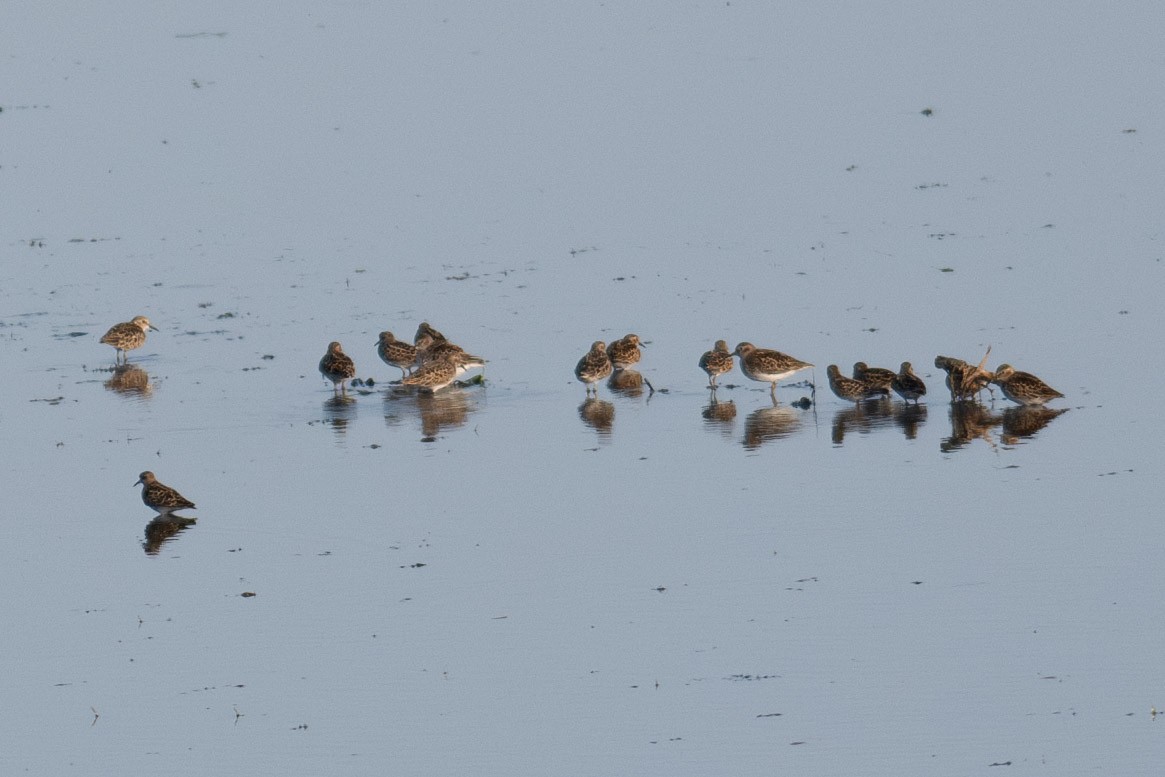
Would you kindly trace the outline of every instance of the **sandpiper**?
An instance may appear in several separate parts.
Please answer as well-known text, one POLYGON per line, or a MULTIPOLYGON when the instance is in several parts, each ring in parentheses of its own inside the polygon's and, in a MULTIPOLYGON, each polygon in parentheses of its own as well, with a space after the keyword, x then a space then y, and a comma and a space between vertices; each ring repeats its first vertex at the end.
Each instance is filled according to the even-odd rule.
POLYGON ((860 381, 873 388, 881 390, 884 394, 889 395, 895 373, 889 369, 874 367, 868 367, 866 363, 859 361, 853 365, 853 379, 860 381))
POLYGON ((420 366, 413 370, 411 375, 401 380, 401 386, 415 386, 420 389, 434 391, 444 388, 474 367, 486 367, 486 359, 458 350, 459 351, 446 353, 438 358, 423 359, 420 366))
POLYGON ((903 362, 898 373, 892 383, 892 388, 908 403, 912 398, 917 405, 919 397, 926 395, 926 385, 914 372, 910 362, 903 362))
POLYGON ((160 331, 144 316, 136 316, 130 321, 116 324, 105 333, 100 340, 101 343, 111 345, 117 349, 115 360, 128 360, 127 351, 139 348, 145 344, 147 330, 160 331))
POLYGON ((482 359, 463 353, 458 356, 449 356, 439 359, 434 359, 426 361, 409 375, 401 379, 401 385, 415 386, 422 390, 434 392, 451 384, 462 374, 473 367, 483 367, 485 363, 482 359))
POLYGON ((325 378, 332 381, 334 390, 338 388, 341 393, 346 393, 345 382, 355 376, 355 369, 353 360, 343 352, 340 342, 333 341, 329 344, 327 352, 321 359, 319 363, 319 370, 325 378))
POLYGON ((857 403, 867 399, 887 394, 889 390, 876 388, 860 380, 842 375, 837 365, 828 365, 827 372, 830 387, 839 398, 857 403))
POLYGON ((935 366, 946 371, 945 383, 950 392, 952 401, 958 401, 964 398, 962 386, 971 368, 968 363, 960 359, 938 355, 934 361, 935 366))
POLYGON ((429 337, 434 341, 442 341, 446 340, 445 336, 437 330, 432 327, 427 321, 423 321, 418 327, 414 337, 414 344, 419 346, 421 338, 425 336, 429 337))
POLYGON ((1042 405, 1051 399, 1060 398, 1064 395, 1051 387, 1035 375, 1026 372, 1016 371, 1010 364, 1002 364, 996 370, 991 381, 999 386, 1004 396, 1013 401, 1025 406, 1042 405))
POLYGON ((161 516, 169 516, 173 511, 181 509, 195 509, 195 504, 185 498, 176 490, 159 482, 152 471, 143 471, 134 485, 143 485, 141 494, 144 504, 154 510, 161 516))
POLYGON ((402 370, 402 378, 410 373, 418 358, 418 349, 413 345, 401 340, 396 340, 391 331, 382 331, 379 336, 377 347, 378 354, 383 361, 392 366, 396 366, 402 370))
POLYGON ((749 342, 740 342, 733 353, 740 358, 740 368, 748 378, 760 382, 769 382, 771 386, 770 393, 775 397, 776 383, 800 370, 815 366, 778 351, 758 348, 749 342))
POLYGON ((988 387, 992 377, 991 373, 983 368, 992 349, 989 345, 983 358, 978 365, 974 366, 960 359, 940 355, 935 357, 935 366, 941 368, 947 373, 946 384, 951 394, 952 401, 976 398, 983 389, 988 387))
POLYGON ((587 354, 580 359, 575 368, 575 374, 578 380, 586 385, 587 394, 593 393, 597 394, 597 388, 595 384, 609 376, 613 370, 613 366, 606 352, 606 347, 604 341, 595 341, 587 354))
POLYGON ((699 366, 709 377, 709 386, 715 389, 717 377, 732 370, 734 365, 733 356, 724 340, 717 340, 714 345, 713 349, 704 353, 699 361, 699 366))
POLYGON ((461 347, 445 339, 435 339, 430 335, 424 334, 417 340, 417 362, 422 365, 431 361, 439 361, 450 357, 456 361, 465 359, 484 362, 485 360, 480 357, 469 354, 461 347))
POLYGON ((639 349, 640 343, 639 337, 634 334, 627 334, 626 336, 610 343, 606 348, 607 354, 615 370, 622 370, 639 362, 641 358, 641 353, 639 349))

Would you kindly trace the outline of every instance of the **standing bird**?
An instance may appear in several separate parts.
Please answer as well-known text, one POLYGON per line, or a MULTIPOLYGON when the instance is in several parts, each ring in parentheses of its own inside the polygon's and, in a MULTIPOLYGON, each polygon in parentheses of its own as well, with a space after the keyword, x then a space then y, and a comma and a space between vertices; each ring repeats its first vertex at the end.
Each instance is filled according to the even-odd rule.
POLYGON ((935 357, 935 366, 941 368, 947 373, 946 384, 951 394, 952 401, 976 398, 981 392, 983 388, 988 388, 993 375, 983 368, 991 351, 990 345, 983 358, 978 365, 974 366, 960 359, 940 355, 935 357))
POLYGON ((1002 364, 996 370, 991 381, 1000 387, 1005 397, 1024 406, 1041 405, 1052 399, 1064 397, 1064 395, 1051 387, 1035 375, 1026 372, 1016 371, 1010 364, 1002 364))
POLYGON ((717 386, 716 380, 718 376, 731 371, 734 365, 733 356, 724 340, 717 340, 714 345, 713 349, 704 353, 699 361, 699 366, 709 377, 709 386, 713 388, 717 386))
POLYGON ((414 337, 414 344, 419 346, 422 337, 426 336, 430 337, 433 341, 445 341, 446 339, 444 335, 429 325, 428 321, 423 321, 418 327, 414 337))
POLYGON ((117 349, 115 360, 128 360, 127 351, 139 348, 145 344, 147 330, 160 331, 144 316, 136 316, 130 321, 116 324, 105 333, 100 340, 101 343, 111 345, 117 349))
POLYGON ((895 373, 889 369, 873 367, 868 367, 866 363, 859 361, 853 365, 853 378, 867 384, 873 388, 881 390, 885 395, 889 395, 895 373))
POLYGON ((332 381, 334 392, 338 384, 340 393, 346 393, 345 382, 355 376, 355 369, 353 360, 343 352, 340 342, 333 341, 329 344, 327 352, 321 359, 319 363, 319 370, 325 378, 332 381))
POLYGON ((152 471, 145 471, 140 474, 138 481, 132 485, 143 485, 141 494, 144 504, 157 512, 161 516, 170 516, 173 511, 181 509, 195 509, 195 504, 185 498, 176 490, 159 482, 152 471))
POLYGON ((892 387, 906 402, 913 399, 917 405, 919 397, 926 395, 926 385, 914 372, 910 362, 902 362, 900 372, 893 378, 892 387))
POLYGON ((772 385, 770 392, 774 398, 777 382, 800 370, 815 366, 778 351, 767 349, 761 349, 748 342, 740 342, 733 353, 740 358, 740 368, 748 378, 760 382, 768 382, 772 385))
POLYGON ((401 379, 401 385, 410 386, 415 386, 425 391, 434 392, 451 384, 462 374, 473 367, 484 367, 485 361, 477 357, 462 353, 458 355, 451 355, 438 359, 431 359, 424 362, 409 375, 401 379))
POLYGON ((604 341, 595 341, 587 354, 580 359, 576 366, 575 371, 576 378, 585 384, 588 396, 592 392, 597 395, 596 383, 608 377, 613 372, 613 366, 606 352, 606 347, 604 341))
POLYGON ((828 365, 827 370, 829 384, 835 395, 844 400, 859 403, 863 400, 888 394, 888 390, 876 388, 860 380, 842 375, 837 365, 828 365))
POLYGON ((384 362, 392 366, 396 366, 402 370, 402 379, 410 372, 417 361, 418 355, 418 349, 413 345, 401 340, 396 340, 390 331, 384 331, 380 333, 377 345, 377 353, 384 362))
POLYGON ((641 353, 639 349, 640 343, 639 337, 634 334, 628 334, 621 339, 615 340, 608 345, 606 351, 614 369, 622 370, 639 362, 641 358, 641 353))
POLYGON ((417 339, 417 362, 421 365, 431 361, 440 361, 447 358, 451 358, 455 361, 465 359, 484 362, 482 358, 465 352, 463 348, 445 339, 434 339, 431 335, 425 334, 417 339))

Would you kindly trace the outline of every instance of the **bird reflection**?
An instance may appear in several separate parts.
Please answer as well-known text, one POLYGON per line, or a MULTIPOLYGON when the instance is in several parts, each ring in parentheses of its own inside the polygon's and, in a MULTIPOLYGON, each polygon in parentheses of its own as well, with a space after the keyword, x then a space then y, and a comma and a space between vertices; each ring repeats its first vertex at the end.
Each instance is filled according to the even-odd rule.
POLYGON ((433 442, 443 430, 455 429, 465 425, 471 413, 477 410, 477 392, 454 387, 438 392, 414 391, 398 388, 385 394, 385 421, 388 426, 399 425, 404 418, 417 416, 420 420, 423 442, 433 442))
POLYGON ((435 439, 442 429, 452 429, 465 425, 471 409, 469 393, 463 390, 457 389, 439 394, 432 392, 419 392, 416 396, 416 404, 420 414, 423 438, 429 440, 435 439))
POLYGON ((140 367, 132 364, 122 364, 113 368, 111 377, 103 384, 107 390, 113 391, 124 396, 137 397, 149 397, 152 393, 152 387, 148 373, 140 367))
POLYGON ((346 394, 337 393, 327 399, 323 403, 324 422, 332 426, 333 430, 338 437, 344 435, 350 422, 355 418, 357 410, 357 402, 355 398, 346 394))
POLYGON ((892 403, 883 397, 861 401, 834 413, 832 424, 831 435, 833 444, 840 446, 843 442, 845 436, 850 430, 864 435, 875 428, 887 426, 893 422, 892 403))
POLYGON ((737 412, 736 404, 732 401, 721 402, 717 399, 715 387, 712 387, 710 402, 702 408, 701 415, 705 422, 705 427, 710 430, 716 430, 726 437, 731 437, 737 412))
POLYGON ((164 515, 151 520, 144 529, 145 541, 141 544, 147 555, 157 555, 160 551, 162 546, 190 526, 196 523, 198 519, 180 516, 164 515))
POLYGON ((614 422, 615 408, 611 402, 591 396, 578 406, 579 417, 585 425, 595 430, 602 441, 610 438, 614 422))
POLYGON ((644 380, 642 374, 634 369, 626 368, 613 371, 607 383, 608 389, 613 393, 631 398, 639 397, 643 394, 644 380))
POLYGON ((992 427, 999 425, 1002 420, 1000 415, 991 411, 988 407, 974 402, 961 401, 950 404, 951 435, 940 442, 940 451, 949 452, 965 447, 975 439, 982 439, 994 448, 995 443, 990 431, 992 427))
POLYGON ((802 424, 801 412, 789 406, 775 404, 770 407, 763 407, 753 411, 746 417, 743 444, 747 450, 755 450, 767 441, 786 438, 794 434, 802 424))
POLYGON ((1018 444, 1024 439, 1033 437, 1059 415, 1067 412, 1067 408, 1054 409, 1038 405, 1027 405, 1029 406, 1009 407, 1002 412, 1002 424, 1001 439, 1004 444, 1011 445, 1018 444))
POLYGON ((908 403, 894 407, 892 414, 894 423, 901 429, 906 439, 913 440, 917 438, 918 430, 927 418, 927 406, 916 403, 912 404, 908 403))

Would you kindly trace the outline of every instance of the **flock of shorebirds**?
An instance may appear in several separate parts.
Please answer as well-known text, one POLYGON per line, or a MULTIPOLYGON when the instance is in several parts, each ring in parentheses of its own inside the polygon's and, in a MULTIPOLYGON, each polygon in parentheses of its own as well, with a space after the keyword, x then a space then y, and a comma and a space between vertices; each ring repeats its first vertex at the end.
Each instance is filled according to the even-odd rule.
MULTIPOLYGON (((398 367, 403 372, 399 384, 433 392, 453 384, 464 372, 477 367, 484 367, 486 360, 469 353, 449 340, 426 322, 422 322, 418 328, 412 344, 395 338, 390 331, 381 331, 376 347, 380 358, 387 364, 398 367)), ((344 353, 340 343, 333 341, 319 364, 319 372, 333 383, 334 390, 345 391, 345 382, 355 376, 355 366, 351 357, 344 353)))
MULTIPOLYGON (((484 367, 486 361, 451 342, 426 322, 420 323, 412 343, 396 339, 390 331, 381 332, 376 347, 382 361, 403 371, 399 384, 434 393, 454 383, 467 370, 484 367)), ((994 383, 1006 398, 1025 406, 1037 406, 1064 396, 1036 376, 1003 363, 993 373, 984 368, 991 347, 976 366, 954 357, 936 356, 934 364, 945 371, 952 402, 974 400, 994 383)), ((732 370, 738 357, 742 373, 751 380, 770 384, 770 392, 775 402, 777 382, 814 365, 781 352, 741 342, 731 352, 723 339, 699 358, 698 366, 708 375, 710 389, 716 391, 718 378, 732 370)), ((903 362, 898 372, 857 362, 850 377, 842 374, 836 364, 827 367, 830 388, 841 399, 857 403, 888 397, 893 390, 906 402, 917 401, 927 393, 926 383, 914 373, 910 362, 903 362)), ((631 334, 611 342, 595 341, 575 367, 575 377, 586 386, 587 395, 597 394, 597 383, 631 368, 640 362, 643 343, 637 335, 631 334)), ((142 501, 162 517, 171 517, 174 511, 196 507, 176 490, 157 481, 153 473, 146 470, 134 485, 143 485, 142 501)), ((145 316, 136 316, 130 321, 113 325, 100 341, 116 348, 117 364, 128 362, 127 352, 144 346, 147 330, 158 331, 145 316)), ((319 372, 333 384, 333 390, 344 394, 346 383, 357 375, 354 362, 343 350, 339 342, 332 341, 319 363, 319 372)))
MULTIPOLYGON (((983 368, 991 348, 976 367, 954 357, 936 356, 935 365, 947 373, 946 383, 953 402, 973 399, 992 384, 998 385, 1005 397, 1022 405, 1040 405, 1063 395, 1032 374, 1015 370, 1011 365, 1002 364, 992 373, 983 368)), ((733 370, 735 356, 739 358, 741 371, 751 380, 770 384, 770 392, 774 398, 778 382, 815 365, 776 350, 760 348, 748 342, 741 342, 730 352, 725 340, 717 340, 712 349, 701 356, 698 365, 709 376, 709 387, 715 390, 718 377, 733 370)), ((838 398, 857 403, 890 395, 891 389, 908 402, 917 401, 928 392, 924 381, 914 373, 911 362, 902 362, 898 372, 858 362, 854 364, 852 377, 843 375, 837 365, 828 365, 827 372, 830 387, 838 398)), ((589 352, 580 359, 575 369, 577 379, 587 385, 587 393, 597 392, 596 384, 616 372, 630 367, 641 360, 638 335, 629 334, 607 345, 602 341, 594 342, 589 352)))

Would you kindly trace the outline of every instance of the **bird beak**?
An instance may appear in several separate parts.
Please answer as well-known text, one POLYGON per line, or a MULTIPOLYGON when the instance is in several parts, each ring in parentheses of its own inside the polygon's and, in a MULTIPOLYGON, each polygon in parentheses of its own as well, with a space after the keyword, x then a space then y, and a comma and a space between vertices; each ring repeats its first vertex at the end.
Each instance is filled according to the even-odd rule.
POLYGON ((160 331, 159 329, 151 324, 147 327, 151 330, 156 331, 160 331))
POLYGON ((131 485, 136 486, 142 484, 142 481, 140 477, 134 484, 131 485))

